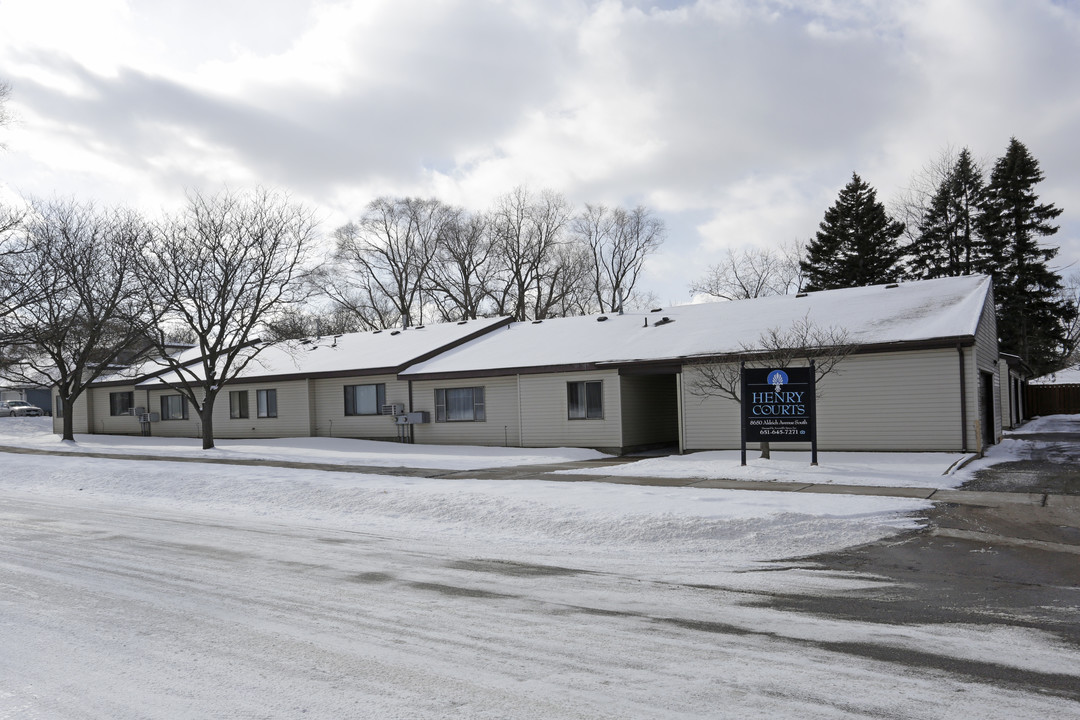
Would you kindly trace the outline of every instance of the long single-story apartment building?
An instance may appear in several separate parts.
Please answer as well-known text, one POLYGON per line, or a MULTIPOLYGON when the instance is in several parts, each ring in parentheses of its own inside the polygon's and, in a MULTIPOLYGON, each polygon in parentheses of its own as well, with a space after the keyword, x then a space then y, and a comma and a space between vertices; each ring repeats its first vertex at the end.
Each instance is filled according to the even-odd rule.
MULTIPOLYGON (((313 338, 265 345, 242 374, 221 391, 214 409, 215 436, 222 438, 255 438, 329 436, 395 440, 398 432, 386 406, 409 407, 408 382, 397 380, 397 374, 409 366, 510 323, 509 318, 486 318, 477 320, 313 338)), ((95 382, 74 405, 74 428, 77 433, 106 434, 142 434, 147 428, 153 436, 198 437, 201 431, 198 417, 171 383, 176 381, 174 373, 160 360, 151 359, 95 382), (141 420, 151 417, 148 429, 141 420)), ((197 348, 180 352, 178 362, 196 364, 199 359, 197 348)), ((54 431, 62 431, 62 418, 54 418, 54 431)))
MULTIPOLYGON (((578 446, 618 452, 666 444, 684 451, 740 447, 739 403, 701 390, 713 370, 753 359, 771 329, 781 335, 793 327, 833 329, 851 351, 818 385, 817 422, 820 450, 979 451, 999 438, 1009 392, 1002 392, 992 285, 986 276, 969 276, 664 308, 651 311, 514 322, 504 317, 268 345, 248 369, 222 391, 213 424, 219 438, 322 436, 410 440, 421 443, 526 446, 578 446)), ((154 416, 148 427, 154 435, 197 436, 200 426, 166 376, 144 367, 130 375, 98 382, 76 406, 76 432, 139 433, 143 423, 129 413, 137 409, 154 416)))

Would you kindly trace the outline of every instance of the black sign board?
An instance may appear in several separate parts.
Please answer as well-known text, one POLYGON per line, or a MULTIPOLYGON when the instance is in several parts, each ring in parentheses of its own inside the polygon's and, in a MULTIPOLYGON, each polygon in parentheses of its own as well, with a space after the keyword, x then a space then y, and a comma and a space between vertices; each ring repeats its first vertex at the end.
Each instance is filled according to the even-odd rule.
POLYGON ((812 446, 812 463, 817 464, 815 382, 814 366, 808 367, 768 368, 742 368, 742 436, 744 460, 745 465, 745 442, 810 442, 812 446))

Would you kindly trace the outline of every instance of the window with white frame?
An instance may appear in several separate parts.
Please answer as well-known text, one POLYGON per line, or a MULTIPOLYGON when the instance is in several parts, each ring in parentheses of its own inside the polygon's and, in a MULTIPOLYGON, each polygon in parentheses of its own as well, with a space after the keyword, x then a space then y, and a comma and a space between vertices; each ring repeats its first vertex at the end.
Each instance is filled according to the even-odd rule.
POLYGON ((125 392, 110 392, 110 416, 116 416, 129 415, 130 411, 133 406, 133 401, 134 391, 127 391, 125 392))
POLYGON ((578 381, 567 383, 567 396, 568 418, 572 420, 577 419, 603 419, 603 394, 601 381, 578 381))
POLYGON ((261 389, 256 391, 257 401, 257 414, 259 418, 275 418, 278 416, 277 403, 277 396, 276 389, 261 389))
POLYGON ((160 405, 161 409, 160 416, 162 421, 171 420, 179 420, 188 419, 188 404, 186 396, 178 395, 168 395, 160 397, 160 405))
POLYGON ((486 418, 484 387, 469 387, 465 388, 435 389, 435 422, 484 422, 486 418))
POLYGON ((382 407, 385 403, 385 384, 348 385, 344 387, 344 412, 345 416, 374 415, 381 414, 382 407))
POLYGON ((230 418, 235 419, 243 419, 249 417, 248 400, 248 391, 230 391, 229 395, 230 413, 230 418))

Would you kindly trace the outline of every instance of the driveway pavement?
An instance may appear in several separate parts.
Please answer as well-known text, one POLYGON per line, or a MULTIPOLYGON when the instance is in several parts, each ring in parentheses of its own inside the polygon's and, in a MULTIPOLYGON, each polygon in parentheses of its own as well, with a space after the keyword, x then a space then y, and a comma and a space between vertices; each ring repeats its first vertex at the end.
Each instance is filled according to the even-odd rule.
MULTIPOLYGON (((1024 459, 983 469, 962 490, 937 492, 933 507, 926 513, 926 529, 859 547, 800 559, 796 562, 815 570, 855 571, 871 575, 881 582, 874 587, 837 596, 812 597, 774 593, 762 598, 763 605, 839 618, 879 622, 1008 625, 1042 629, 1071 645, 1080 646, 1080 491, 1080 432, 1038 436, 1012 435, 1009 439, 1031 443, 1024 459)), ((971 661, 940 669, 963 673, 983 681, 1080 698, 1073 675, 1014 671, 988 657, 985 662, 971 661)), ((892 660, 922 667, 938 662, 932 655, 915 652, 892 660)), ((881 653, 881 648, 866 648, 865 654, 881 653)))
MULTIPOLYGON (((925 514, 925 528, 878 542, 827 554, 789 559, 786 565, 824 572, 857 572, 875 581, 864 588, 829 594, 809 595, 776 591, 760 592, 758 605, 841 619, 878 623, 941 625, 944 633, 953 624, 1022 627, 1042 630, 1070 646, 1080 646, 1080 434, 1080 432, 1009 436, 1008 441, 1026 444, 1022 459, 984 469, 962 489, 944 490, 710 480, 550 474, 554 471, 628 462, 624 459, 467 471, 347 466, 297 462, 228 460, 229 464, 262 465, 432 477, 485 477, 495 479, 538 479, 577 482, 588 481, 826 493, 844 493, 924 497, 935 501, 925 514)), ((1074 673, 1022 670, 994 658, 959 660, 934 652, 900 648, 874 643, 842 643, 844 652, 920 669, 936 669, 980 682, 1080 700, 1074 673)), ((193 458, 131 456, 135 459, 175 462, 207 461, 193 458)), ((118 459, 118 454, 64 453, 118 459)), ((0 448, 7 452, 41 452, 15 448, 0 448)))

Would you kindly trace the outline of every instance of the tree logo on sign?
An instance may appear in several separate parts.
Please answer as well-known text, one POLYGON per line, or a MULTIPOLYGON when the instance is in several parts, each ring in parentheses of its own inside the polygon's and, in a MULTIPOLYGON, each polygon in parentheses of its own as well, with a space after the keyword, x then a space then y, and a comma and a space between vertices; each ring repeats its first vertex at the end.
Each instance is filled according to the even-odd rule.
POLYGON ((788 376, 783 370, 773 370, 768 375, 768 383, 774 386, 775 391, 779 393, 783 385, 787 384, 790 381, 788 376))

